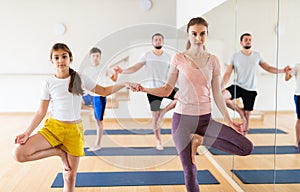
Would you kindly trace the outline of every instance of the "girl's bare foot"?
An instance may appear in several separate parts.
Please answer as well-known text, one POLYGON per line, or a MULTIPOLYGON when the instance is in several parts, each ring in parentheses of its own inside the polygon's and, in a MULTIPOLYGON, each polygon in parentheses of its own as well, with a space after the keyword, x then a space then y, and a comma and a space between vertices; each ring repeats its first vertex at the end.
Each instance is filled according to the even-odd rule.
POLYGON ((195 157, 197 150, 197 149, 203 142, 203 136, 198 135, 196 134, 192 134, 191 137, 191 154, 192 164, 195 164, 195 157))
POLYGON ((64 151, 58 148, 56 149, 59 150, 59 155, 62 161, 63 167, 65 171, 70 171, 71 169, 69 165, 69 163, 67 157, 67 153, 64 151))

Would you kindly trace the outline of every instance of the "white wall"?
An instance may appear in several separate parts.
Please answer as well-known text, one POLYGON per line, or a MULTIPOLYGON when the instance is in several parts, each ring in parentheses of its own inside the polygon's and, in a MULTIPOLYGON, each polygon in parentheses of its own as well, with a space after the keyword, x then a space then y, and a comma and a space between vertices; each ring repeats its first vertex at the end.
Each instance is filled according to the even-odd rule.
MULTIPOLYGON (((49 51, 52 45, 57 42, 64 42, 69 46, 74 55, 73 67, 78 68, 86 56, 90 48, 113 33, 126 28, 147 23, 156 23, 162 25, 176 26, 176 6, 174 0, 152 0, 153 4, 151 10, 147 11, 140 9, 139 0, 75 0, 71 2, 67 0, 45 0, 41 2, 37 0, 30 0, 26 1, 19 0, 1 1, 0 6, 0 40, 1 44, 0 51, 0 67, 1 89, 0 112, 28 111, 35 111, 38 105, 38 100, 41 80, 47 77, 46 75, 55 72, 49 61, 49 51), (66 27, 66 33, 63 35, 55 35, 53 28, 55 24, 60 22, 64 23, 66 27)), ((117 43, 112 45, 108 48, 112 50, 119 45, 117 43)), ((120 39, 125 38, 122 33, 118 35, 120 39)), ((132 36, 140 35, 132 33, 132 36)))
MULTIPOLYGON (((69 45, 74 54, 74 67, 78 68, 86 57, 89 49, 103 40, 124 29, 149 23, 176 27, 176 0, 152 0, 153 6, 150 11, 145 12, 140 9, 138 0, 75 0, 71 3, 66 0, 46 0, 42 2, 35 0, 22 1, 18 0, 0 2, 0 40, 1 44, 0 51, 0 81, 1 94, 0 107, 0 112, 29 111, 35 111, 38 105, 38 100, 40 84, 45 75, 53 72, 53 68, 49 62, 49 49, 55 42, 62 41, 69 45), (64 35, 55 35, 53 29, 54 25, 59 22, 65 23, 67 31, 64 35)), ((297 9, 300 5, 300 0, 289 0, 281 1, 280 8, 280 20, 284 29, 279 42, 279 60, 277 64, 276 53, 277 37, 275 31, 277 12, 277 6, 276 1, 270 0, 261 1, 257 0, 248 1, 244 0, 238 0, 238 6, 235 5, 236 0, 228 0, 204 16, 210 24, 209 33, 208 48, 220 58, 221 62, 225 63, 230 55, 235 51, 240 49, 238 37, 243 32, 248 31, 253 34, 253 49, 259 51, 271 65, 282 67, 288 64, 292 65, 300 61, 298 46, 300 40, 297 36, 297 23, 296 19, 300 14, 297 9), (234 16, 237 10, 237 20, 234 16), (237 26, 237 35, 234 31, 237 26)), ((277 76, 260 71, 259 78, 259 93, 255 106, 256 110, 295 110, 292 98, 295 84, 293 80, 285 82, 282 75, 278 75, 278 87, 276 84, 277 76)), ((119 116, 129 114, 138 117, 150 117, 145 95, 136 93, 132 96, 134 103, 122 103, 123 109, 117 112, 119 116), (134 106, 146 106, 142 110, 134 106)), ((131 52, 131 60, 128 64, 133 64, 143 50, 131 52)), ((113 44, 103 47, 106 53, 115 51, 119 44, 113 44)), ((167 40, 180 44, 179 49, 184 49, 181 45, 184 38, 175 41, 173 36, 167 40)), ((108 118, 115 112, 107 112, 108 118)), ((120 33, 118 39, 126 38, 120 33)), ((137 76, 143 77, 143 70, 137 76)), ((140 34, 133 34, 133 36, 140 37, 140 34)))
POLYGON ((177 6, 176 22, 177 28, 181 28, 182 26, 186 25, 191 18, 197 16, 202 15, 208 12, 212 9, 216 7, 226 1, 227 0, 176 0, 177 6))

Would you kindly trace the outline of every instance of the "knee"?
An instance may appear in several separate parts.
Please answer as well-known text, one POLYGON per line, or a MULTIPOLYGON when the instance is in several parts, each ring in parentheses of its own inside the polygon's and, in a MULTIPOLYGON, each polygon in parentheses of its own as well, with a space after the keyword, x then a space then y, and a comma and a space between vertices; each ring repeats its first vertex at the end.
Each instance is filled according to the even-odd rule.
POLYGON ((12 152, 12 155, 14 159, 18 162, 25 162, 25 156, 23 151, 20 147, 19 145, 18 147, 14 148, 12 152))
POLYGON ((63 173, 64 177, 64 181, 67 183, 72 183, 70 184, 75 183, 76 179, 76 171, 71 170, 69 171, 64 171, 63 173))
POLYGON ((242 156, 246 156, 251 154, 253 150, 253 146, 252 142, 249 141, 249 142, 246 146, 242 151, 241 157, 242 156))

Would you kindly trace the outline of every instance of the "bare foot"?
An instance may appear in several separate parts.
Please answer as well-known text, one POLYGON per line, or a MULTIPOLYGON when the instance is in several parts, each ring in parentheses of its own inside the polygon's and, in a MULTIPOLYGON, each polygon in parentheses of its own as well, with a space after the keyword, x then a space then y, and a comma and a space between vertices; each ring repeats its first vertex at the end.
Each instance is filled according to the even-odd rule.
POLYGON ((87 151, 91 152, 100 150, 101 148, 101 146, 99 145, 94 145, 94 146, 88 149, 87 151))
POLYGON ((247 134, 249 130, 248 127, 247 121, 243 121, 242 126, 241 125, 240 129, 237 130, 240 134, 245 135, 247 134))
POLYGON ((161 151, 165 149, 164 148, 161 143, 158 143, 156 147, 156 149, 161 151))
POLYGON ((195 164, 195 156, 198 148, 203 142, 203 136, 198 135, 196 134, 192 134, 191 137, 191 154, 192 164, 195 164))
POLYGON ((67 157, 67 153, 64 151, 58 148, 56 149, 59 150, 59 155, 61 158, 64 170, 66 171, 70 171, 71 169, 69 165, 69 163, 67 157))

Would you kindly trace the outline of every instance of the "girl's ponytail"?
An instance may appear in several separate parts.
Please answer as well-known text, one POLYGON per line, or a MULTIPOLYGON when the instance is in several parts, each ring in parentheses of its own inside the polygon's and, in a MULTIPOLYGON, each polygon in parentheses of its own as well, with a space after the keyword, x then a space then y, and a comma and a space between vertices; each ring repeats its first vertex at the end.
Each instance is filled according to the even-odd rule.
POLYGON ((83 95, 84 93, 83 89, 82 88, 82 82, 80 77, 78 73, 71 68, 69 68, 69 71, 71 78, 68 89, 69 92, 77 95, 83 95))

